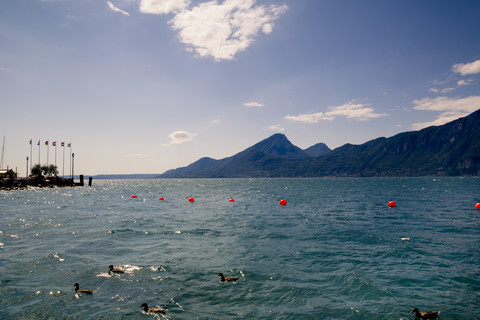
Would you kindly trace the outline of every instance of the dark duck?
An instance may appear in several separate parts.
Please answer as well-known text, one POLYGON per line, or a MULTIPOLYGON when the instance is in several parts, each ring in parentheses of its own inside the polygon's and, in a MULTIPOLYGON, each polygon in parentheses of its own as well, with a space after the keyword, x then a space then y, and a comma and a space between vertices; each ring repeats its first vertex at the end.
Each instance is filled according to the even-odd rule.
POLYGON ((114 273, 120 274, 124 273, 124 270, 120 268, 116 267, 112 266, 114 265, 109 265, 109 272, 114 273))
POLYGON ((168 310, 160 307, 149 308, 147 303, 143 303, 140 308, 142 308, 142 310, 146 312, 157 313, 164 313, 168 310))
POLYGON ((81 289, 79 288, 79 284, 77 283, 74 284, 75 288, 75 292, 80 293, 88 294, 92 294, 93 293, 92 289, 81 289))
POLYGON ((221 277, 221 281, 223 282, 227 281, 228 282, 230 282, 236 281, 240 278, 231 276, 225 277, 223 273, 219 273, 217 276, 221 277))
POLYGON ((436 319, 439 315, 441 311, 426 311, 420 312, 418 308, 414 308, 410 313, 414 313, 415 318, 426 319, 436 319))

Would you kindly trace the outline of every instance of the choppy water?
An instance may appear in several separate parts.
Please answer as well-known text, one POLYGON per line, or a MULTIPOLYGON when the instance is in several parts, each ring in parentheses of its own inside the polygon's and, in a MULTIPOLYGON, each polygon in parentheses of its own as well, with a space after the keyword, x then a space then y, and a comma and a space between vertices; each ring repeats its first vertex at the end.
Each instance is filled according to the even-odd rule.
POLYGON ((424 310, 443 310, 440 319, 480 319, 480 211, 473 208, 480 199, 480 178, 434 178, 231 179, 191 180, 96 180, 92 187, 6 191, 0 193, 0 319, 148 319, 157 318, 180 319, 414 319, 409 312, 414 306, 424 310), (139 306, 146 301, 152 307, 159 305, 168 309, 165 316, 141 313, 139 306), (75 295, 74 282, 94 290, 93 295, 75 295), (219 272, 240 277, 236 283, 220 283, 219 272), (111 264, 123 267, 127 273, 111 276, 106 269, 111 264), (387 202, 396 200, 397 208, 388 208, 387 202), (282 198, 289 200, 285 207, 278 204, 282 198), (191 196, 196 199, 192 204, 186 200, 191 196))

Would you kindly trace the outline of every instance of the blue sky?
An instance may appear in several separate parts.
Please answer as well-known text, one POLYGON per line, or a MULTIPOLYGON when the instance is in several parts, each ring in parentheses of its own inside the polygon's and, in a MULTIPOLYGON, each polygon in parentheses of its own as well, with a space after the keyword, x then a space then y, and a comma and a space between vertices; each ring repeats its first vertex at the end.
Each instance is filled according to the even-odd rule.
POLYGON ((4 167, 17 168, 20 175, 26 175, 26 157, 31 155, 29 141, 33 139, 33 161, 38 162, 38 143, 40 139, 40 162, 44 164, 55 163, 55 149, 50 142, 57 141, 57 167, 69 169, 69 164, 63 164, 61 141, 71 142, 75 158, 75 173, 88 175, 115 173, 162 173, 169 169, 185 166, 205 156, 218 159, 230 156, 278 132, 284 133, 292 143, 304 149, 321 141, 333 149, 347 143, 360 144, 375 138, 442 124, 468 114, 480 108, 480 1, 404 0, 230 0, 206 1, 172 0, 17 0, 0 2, 0 135, 6 137, 4 167))

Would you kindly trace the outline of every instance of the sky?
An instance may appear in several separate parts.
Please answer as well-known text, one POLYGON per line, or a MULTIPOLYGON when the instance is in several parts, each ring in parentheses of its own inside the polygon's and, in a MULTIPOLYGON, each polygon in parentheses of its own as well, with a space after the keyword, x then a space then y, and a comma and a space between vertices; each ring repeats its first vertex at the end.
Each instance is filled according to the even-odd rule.
POLYGON ((373 139, 446 123, 480 109, 480 1, 471 0, 186 0, 9 0, 0 2, 0 138, 5 138, 3 164, 25 176, 28 156, 31 164, 56 164, 61 175, 70 173, 70 152, 74 153, 74 173, 87 175, 108 174, 160 173, 189 164, 203 157, 220 159, 231 156, 276 133, 283 133, 295 145, 304 149, 322 141, 333 149, 348 143, 361 144, 373 139))

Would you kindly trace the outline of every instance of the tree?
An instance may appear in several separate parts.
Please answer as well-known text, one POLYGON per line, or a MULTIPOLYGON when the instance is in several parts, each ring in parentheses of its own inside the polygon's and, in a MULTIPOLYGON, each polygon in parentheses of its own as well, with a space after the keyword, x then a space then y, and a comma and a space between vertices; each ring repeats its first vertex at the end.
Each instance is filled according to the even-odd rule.
POLYGON ((43 165, 42 167, 41 165, 41 170, 43 174, 43 175, 47 176, 49 172, 49 167, 47 165, 43 165))
POLYGON ((48 171, 48 175, 50 176, 54 175, 52 176, 57 176, 58 174, 57 166, 56 166, 52 164, 50 166, 49 164, 48 171))
POLYGON ((36 164, 32 167, 31 171, 31 174, 35 176, 41 176, 42 174, 42 169, 40 164, 36 164))

